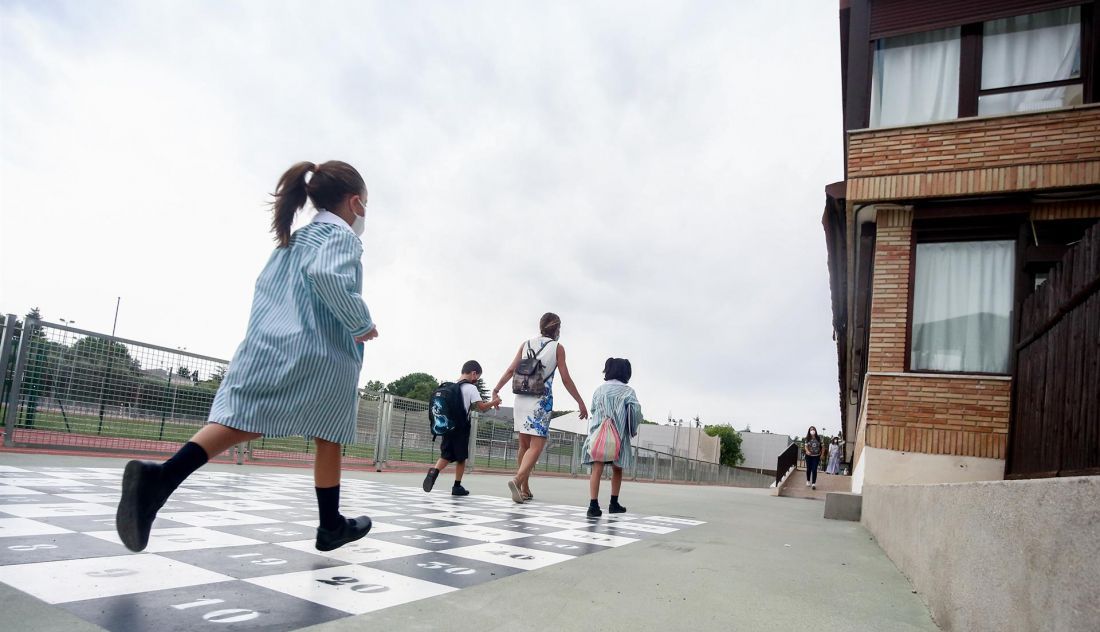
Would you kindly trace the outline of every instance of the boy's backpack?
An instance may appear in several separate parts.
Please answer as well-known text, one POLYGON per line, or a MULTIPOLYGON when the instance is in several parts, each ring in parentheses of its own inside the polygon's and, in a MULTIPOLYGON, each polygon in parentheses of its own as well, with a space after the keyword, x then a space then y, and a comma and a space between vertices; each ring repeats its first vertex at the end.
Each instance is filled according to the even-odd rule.
POLYGON ((434 443, 435 437, 442 436, 451 432, 461 425, 469 423, 468 410, 464 409, 464 400, 461 390, 463 385, 471 382, 463 380, 456 383, 446 382, 439 385, 433 393, 428 411, 430 429, 434 443))
POLYGON ((545 342, 538 351, 534 351, 529 340, 527 344, 527 356, 518 363, 513 376, 513 393, 519 395, 527 395, 539 397, 545 395, 545 385, 546 377, 544 373, 545 366, 539 356, 550 341, 545 342))

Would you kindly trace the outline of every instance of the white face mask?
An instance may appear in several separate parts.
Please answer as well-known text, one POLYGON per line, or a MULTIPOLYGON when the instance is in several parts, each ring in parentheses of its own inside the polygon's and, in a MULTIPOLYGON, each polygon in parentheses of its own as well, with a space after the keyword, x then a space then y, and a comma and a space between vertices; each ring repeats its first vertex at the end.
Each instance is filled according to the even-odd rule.
POLYGON ((817 435, 816 431, 811 431, 810 434, 811 437, 816 437, 817 435))
POLYGON ((356 215, 351 227, 354 233, 358 236, 362 236, 365 230, 365 219, 366 205, 359 201, 363 208, 364 215, 356 215))

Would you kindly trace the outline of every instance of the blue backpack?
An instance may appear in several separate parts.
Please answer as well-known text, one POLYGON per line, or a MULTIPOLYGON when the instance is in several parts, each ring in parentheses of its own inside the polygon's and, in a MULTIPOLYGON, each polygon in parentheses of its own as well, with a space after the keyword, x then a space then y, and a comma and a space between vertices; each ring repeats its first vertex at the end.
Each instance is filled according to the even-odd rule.
POLYGON ((471 382, 463 380, 457 383, 445 382, 435 389, 431 398, 428 411, 430 431, 433 436, 433 444, 436 437, 445 435, 453 431, 461 425, 469 423, 468 412, 464 407, 464 400, 461 390, 463 385, 471 382))

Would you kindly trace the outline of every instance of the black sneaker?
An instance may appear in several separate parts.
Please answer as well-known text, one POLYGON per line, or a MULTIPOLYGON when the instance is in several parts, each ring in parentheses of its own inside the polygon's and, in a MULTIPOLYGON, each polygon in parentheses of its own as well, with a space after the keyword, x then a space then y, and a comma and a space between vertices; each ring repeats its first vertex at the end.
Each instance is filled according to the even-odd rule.
POLYGON ((353 542, 366 536, 372 527, 372 520, 366 516, 360 516, 354 519, 348 519, 338 528, 330 530, 319 527, 317 529, 315 548, 320 551, 331 551, 349 543, 353 542))
POLYGON ((461 484, 455 484, 452 488, 451 494, 454 496, 467 496, 470 492, 464 488, 461 484))
POLYGON ((429 468, 428 472, 424 479, 422 487, 425 492, 431 492, 434 486, 436 480, 440 472, 438 469, 433 467, 434 468, 429 468))
POLYGON ((147 546, 152 525, 155 520, 157 511, 163 506, 169 495, 161 479, 161 464, 132 460, 125 467, 122 482, 122 493, 116 513, 116 529, 120 539, 126 548, 134 552, 143 551, 147 546))
POLYGON ((609 506, 609 513, 613 514, 622 513, 626 513, 627 509, 623 506, 617 503, 614 503, 609 506))
POLYGON ((599 507, 591 507, 591 505, 587 511, 587 518, 597 518, 602 516, 603 512, 599 507))

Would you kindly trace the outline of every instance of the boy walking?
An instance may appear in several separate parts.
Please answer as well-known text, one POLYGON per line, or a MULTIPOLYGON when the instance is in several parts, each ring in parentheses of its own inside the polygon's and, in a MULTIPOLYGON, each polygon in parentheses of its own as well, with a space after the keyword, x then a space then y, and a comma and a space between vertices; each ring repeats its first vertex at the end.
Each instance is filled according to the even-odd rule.
POLYGON ((462 368, 462 374, 457 382, 460 386, 463 414, 456 424, 453 430, 442 435, 441 455, 434 467, 429 469, 423 483, 424 492, 431 492, 440 473, 452 462, 456 464, 456 475, 451 494, 455 496, 465 496, 470 494, 460 483, 465 470, 465 463, 468 457, 471 426, 468 415, 472 409, 483 412, 500 405, 501 401, 497 395, 492 401, 483 401, 476 384, 482 373, 482 367, 476 360, 466 361, 462 368))

